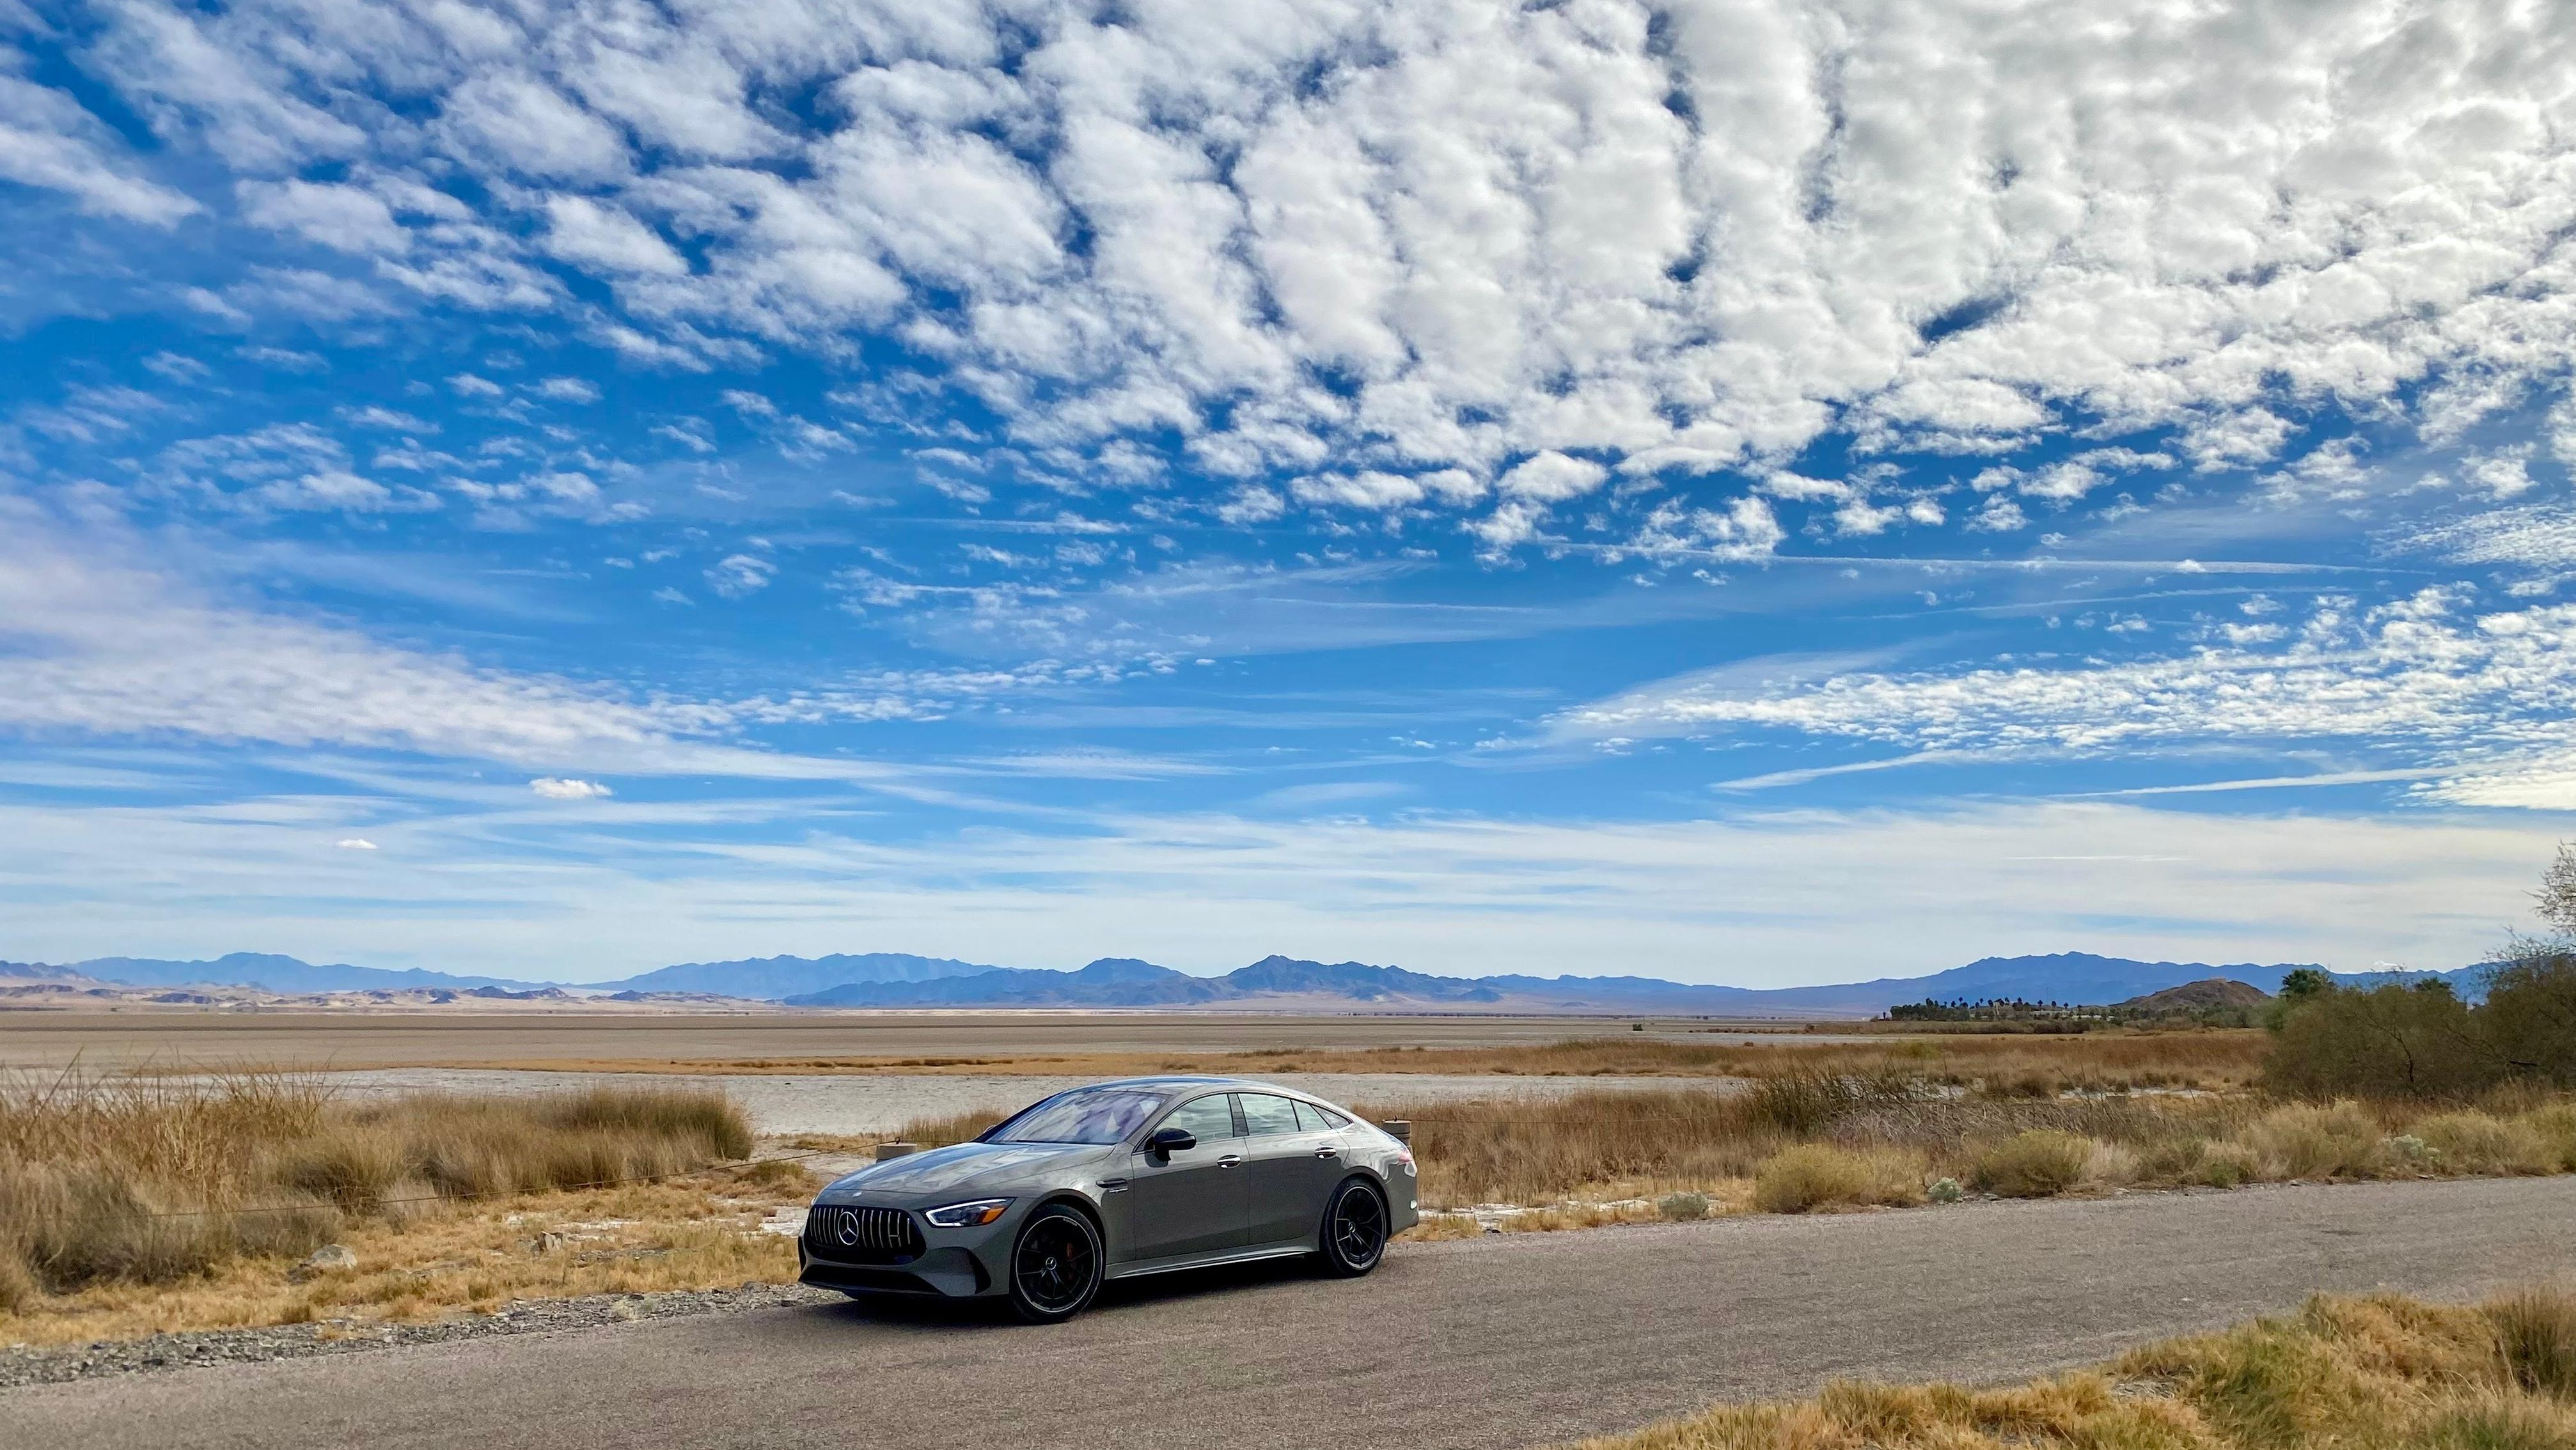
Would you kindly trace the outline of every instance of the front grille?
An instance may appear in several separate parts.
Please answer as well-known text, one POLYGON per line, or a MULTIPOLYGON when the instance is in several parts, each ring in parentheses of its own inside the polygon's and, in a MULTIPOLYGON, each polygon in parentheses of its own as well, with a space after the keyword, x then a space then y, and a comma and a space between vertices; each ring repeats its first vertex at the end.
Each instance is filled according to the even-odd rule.
POLYGON ((814 1257, 845 1263, 904 1263, 921 1255, 927 1248, 909 1212, 881 1207, 822 1205, 810 1209, 805 1230, 805 1244, 814 1257))

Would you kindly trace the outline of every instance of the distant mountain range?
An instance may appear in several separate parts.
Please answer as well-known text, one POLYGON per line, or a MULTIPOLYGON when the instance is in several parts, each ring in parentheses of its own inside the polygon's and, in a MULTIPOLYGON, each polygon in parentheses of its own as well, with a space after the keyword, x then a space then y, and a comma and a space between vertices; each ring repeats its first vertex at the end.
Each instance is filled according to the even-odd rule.
MULTIPOLYGON (((1220 976, 1197 976, 1132 958, 1104 958, 1072 971, 1006 968, 888 952, 678 964, 612 982, 571 984, 303 962, 292 957, 237 952, 208 962, 108 957, 64 966, 0 963, 0 977, 40 981, 88 980, 140 987, 237 986, 285 994, 376 992, 603 994, 626 998, 713 996, 819 1007, 1279 1008, 1704 1014, 1746 1017, 1864 1017, 1902 1002, 2013 999, 2108 1005, 2212 978, 2238 981, 2271 994, 2294 965, 2149 962, 2079 953, 1989 958, 1927 976, 1773 990, 1690 984, 1646 977, 1441 976, 1355 962, 1328 964, 1274 955, 1220 976)), ((2474 996, 2476 967, 2440 974, 2474 996)))

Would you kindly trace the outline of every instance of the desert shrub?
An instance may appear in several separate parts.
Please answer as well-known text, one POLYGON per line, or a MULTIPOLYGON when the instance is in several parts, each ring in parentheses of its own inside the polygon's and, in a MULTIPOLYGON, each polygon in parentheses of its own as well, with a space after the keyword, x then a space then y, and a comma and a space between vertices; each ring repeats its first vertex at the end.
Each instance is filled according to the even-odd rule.
POLYGON ((2451 1171, 2473 1173, 2545 1173, 2556 1167, 2556 1153, 2540 1134, 2525 1122, 2501 1119, 2484 1112, 2464 1111, 2432 1116, 2415 1123, 2412 1134, 2436 1155, 2436 1164, 2451 1171))
POLYGON ((2275 1109, 2254 1122, 2246 1132, 2246 1144, 2260 1155, 2269 1177, 2300 1179, 2364 1173, 2376 1164, 2382 1133, 2379 1123, 2356 1103, 2340 1102, 2327 1106, 2294 1105, 2275 1109))
POLYGON ((2203 1186, 2219 1188, 2234 1188, 2262 1177, 2262 1159, 2257 1151, 2243 1144, 2224 1142, 2208 1145, 2183 1181, 2203 1186))
POLYGON ((802 1190, 820 1187, 820 1176, 803 1163, 772 1158, 746 1164, 734 1170, 735 1182, 750 1187, 768 1189, 793 1189, 802 1190))
POLYGON ((2556 1168, 2562 1171, 2576 1171, 2576 1104, 2556 1104, 2530 1112, 2524 1119, 2554 1155, 2556 1168))
POLYGON ((1904 1155, 1883 1150, 1855 1150, 1820 1144, 1805 1144, 1784 1149, 1762 1165, 1755 1176, 1754 1203, 1763 1212, 1798 1213, 1829 1206, 1903 1205, 1919 1201, 1921 1194, 1918 1164, 1904 1155))
POLYGON ((2497 964, 2489 975, 2487 1000, 2475 1013, 2480 1035, 2511 1074, 2563 1087, 2576 1087, 2576 957, 2564 951, 2541 951, 2497 964))
POLYGON ((1707 1217, 1711 1207, 1710 1201, 1706 1195, 1694 1192, 1677 1192, 1660 1198, 1657 1206, 1661 1217, 1673 1221, 1689 1221, 1707 1217))
POLYGON ((1665 1092, 1609 1092, 1539 1100, 1450 1101, 1407 1108, 1354 1105, 1371 1121, 1406 1118, 1413 1122, 1413 1148, 1422 1171, 1422 1199, 1426 1204, 1457 1205, 1485 1202, 1542 1203, 1588 1185, 1642 1179, 1676 1188, 1716 1179, 1748 1177, 1782 1142, 1783 1134, 1761 1121, 1749 1095, 1682 1090, 1665 1092))
POLYGON ((342 1216, 327 1203, 295 1200, 291 1193, 251 1214, 211 1209, 166 1185, 156 1185, 110 1165, 92 1163, 16 1164, 0 1170, 0 1244, 33 1282, 60 1293, 99 1281, 165 1282, 198 1273, 226 1259, 246 1254, 308 1252, 337 1233, 342 1216))
POLYGON ((42 1289, 21 1256, 13 1250, 0 1248, 0 1314, 19 1314, 34 1309, 42 1296, 42 1289))
POLYGON ((1978 1156, 1972 1170, 1973 1181, 1982 1189, 2008 1197, 2043 1197, 2062 1193, 2081 1182, 2097 1145, 2085 1137, 2050 1129, 2034 1129, 1993 1145, 1978 1156))
POLYGON ((2327 986, 2296 999, 2283 1014, 2263 1070, 2263 1085, 2279 1095, 2314 1099, 2344 1096, 2422 1099, 2465 1098, 2502 1081, 2505 1067, 2487 1046, 2469 1009, 2443 982, 2427 982, 2362 989, 2327 986))
POLYGON ((2088 1186, 2117 1186, 2136 1182, 2140 1176, 2140 1154, 2127 1146, 2095 1140, 2090 1142, 2086 1159, 2079 1181, 2088 1186))
POLYGON ((2529 1288, 2489 1301, 2482 1309, 2494 1324, 2505 1360, 2516 1382, 2528 1390, 2576 1399, 2576 1294, 2564 1289, 2529 1288))
POLYGON ((540 1121, 566 1132, 596 1131, 676 1144, 696 1144, 710 1157, 739 1158, 750 1154, 755 1136, 743 1111, 720 1093, 686 1089, 638 1089, 602 1087, 540 1100, 536 1115, 540 1121))
POLYGON ((349 1211, 374 1211, 408 1177, 409 1157, 401 1140, 383 1131, 352 1127, 326 1133, 286 1149, 268 1175, 276 1183, 334 1203, 349 1211))

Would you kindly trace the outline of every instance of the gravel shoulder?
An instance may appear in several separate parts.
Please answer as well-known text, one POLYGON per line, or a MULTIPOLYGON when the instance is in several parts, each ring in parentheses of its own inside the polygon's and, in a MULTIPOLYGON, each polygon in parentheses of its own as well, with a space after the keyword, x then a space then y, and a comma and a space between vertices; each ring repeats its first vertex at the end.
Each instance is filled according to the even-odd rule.
POLYGON ((1070 1325, 1033 1331, 973 1311, 878 1309, 807 1297, 764 1305, 716 1296, 620 1310, 575 1306, 588 1320, 292 1358, 33 1384, 0 1392, 0 1443, 33 1447, 338 1446, 846 1446, 853 1438, 921 1450, 1023 1443, 1257 1449, 1351 1442, 1499 1450, 1624 1429, 1720 1400, 1809 1393, 1830 1376, 1991 1381, 2095 1361, 2146 1340, 2293 1308, 2307 1292, 2388 1288, 2446 1298, 2576 1269, 2576 1178, 2275 1187, 2078 1201, 2002 1202, 1846 1216, 1752 1218, 1399 1246, 1375 1277, 1345 1284, 1278 1267, 1141 1282, 1070 1325))

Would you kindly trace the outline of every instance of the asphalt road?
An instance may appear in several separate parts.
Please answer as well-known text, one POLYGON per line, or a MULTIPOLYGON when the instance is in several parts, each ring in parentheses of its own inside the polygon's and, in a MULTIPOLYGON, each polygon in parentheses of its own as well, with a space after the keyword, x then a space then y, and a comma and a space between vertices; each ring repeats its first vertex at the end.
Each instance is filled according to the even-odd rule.
POLYGON ((2450 1298, 2576 1266, 2576 1178, 2252 1189, 2076 1202, 1996 1203, 1859 1216, 1773 1217, 1402 1246, 1370 1280, 1339 1284, 1268 1269, 1137 1288, 1070 1326, 1035 1330, 959 1314, 890 1315, 843 1303, 37 1387, 0 1394, 0 1445, 40 1447, 347 1446, 593 1447, 1098 1447, 1532 1446, 1637 1425, 1717 1400, 1804 1394, 1832 1376, 1989 1381, 2093 1361, 2142 1341, 2292 1308, 2311 1290, 2401 1289, 2450 1298))

